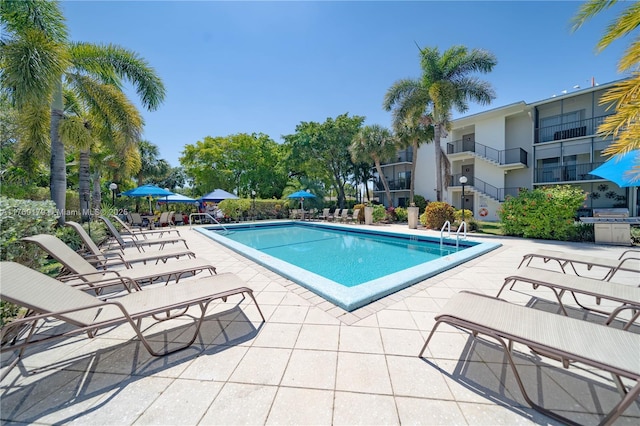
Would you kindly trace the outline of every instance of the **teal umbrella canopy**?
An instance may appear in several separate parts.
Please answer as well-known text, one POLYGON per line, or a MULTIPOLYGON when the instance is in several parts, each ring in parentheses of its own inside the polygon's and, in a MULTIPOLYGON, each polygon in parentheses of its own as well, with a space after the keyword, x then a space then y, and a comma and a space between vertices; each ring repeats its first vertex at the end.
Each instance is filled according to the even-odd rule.
POLYGON ((123 192, 122 195, 133 197, 145 197, 149 196, 154 197, 163 197, 175 194, 172 192, 151 184, 146 184, 130 190, 123 192))
POLYGON ((288 198, 314 198, 317 196, 309 192, 302 190, 300 190, 289 195, 288 198))
POLYGON ((315 195, 310 192, 304 191, 305 190, 300 190, 288 195, 288 198, 295 199, 300 199, 301 207, 302 210, 304 210, 304 199, 307 198, 316 198, 316 195, 315 195))
POLYGON ((600 166, 590 172, 591 174, 613 182, 620 187, 633 187, 640 186, 640 150, 635 150, 621 155, 617 155, 613 157, 600 166))
POLYGON ((121 194, 132 197, 149 197, 149 211, 152 212, 151 198, 156 197, 164 197, 175 194, 173 192, 166 190, 155 185, 150 184, 146 184, 138 187, 131 190, 126 191, 121 194))

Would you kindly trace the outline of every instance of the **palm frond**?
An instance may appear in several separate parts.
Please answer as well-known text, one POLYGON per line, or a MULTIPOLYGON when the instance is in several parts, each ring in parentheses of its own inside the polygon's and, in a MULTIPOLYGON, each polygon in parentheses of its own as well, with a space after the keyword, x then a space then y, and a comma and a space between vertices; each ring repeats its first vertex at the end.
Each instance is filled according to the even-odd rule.
POLYGON ((103 45, 93 45, 86 43, 75 43, 70 48, 75 66, 86 71, 98 74, 103 78, 106 83, 117 86, 121 79, 127 80, 133 85, 144 106, 150 110, 156 110, 164 100, 165 90, 162 81, 151 66, 135 52, 113 44, 103 45))
POLYGON ((54 42, 41 31, 31 29, 26 31, 22 37, 2 46, 2 63, 3 69, 0 75, 2 87, 10 88, 15 104, 19 109, 29 104, 43 102, 50 103, 55 86, 60 80, 63 72, 69 64, 67 55, 63 45, 54 42))
POLYGON ((66 42, 68 34, 64 18, 58 2, 37 0, 3 0, 0 4, 0 20, 6 28, 7 32, 19 35, 26 31, 33 29, 43 32, 47 38, 55 42, 60 43, 66 42))
POLYGON ((25 106, 18 114, 18 132, 20 136, 18 146, 18 150, 22 152, 27 152, 35 158, 45 161, 50 155, 50 129, 49 125, 50 119, 50 107, 46 104, 39 103, 25 106))
POLYGON ((577 14, 571 19, 572 25, 572 31, 576 31, 587 21, 592 18, 603 10, 612 6, 618 1, 616 0, 587 0, 580 8, 577 14))
POLYGON ((87 128, 85 120, 77 116, 70 117, 65 117, 61 122, 59 128, 59 135, 64 144, 69 146, 73 146, 81 150, 86 150, 90 148, 95 141, 89 129, 87 128))

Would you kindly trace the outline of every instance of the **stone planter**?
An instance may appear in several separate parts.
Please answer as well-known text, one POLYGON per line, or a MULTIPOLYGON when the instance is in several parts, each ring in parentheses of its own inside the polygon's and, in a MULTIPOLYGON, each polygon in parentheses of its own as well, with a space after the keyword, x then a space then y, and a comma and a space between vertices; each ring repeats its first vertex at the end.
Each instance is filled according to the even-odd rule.
POLYGON ((365 221, 365 225, 372 225, 373 223, 373 207, 365 207, 364 211, 365 221))
POLYGON ((417 229, 418 222, 419 216, 419 207, 409 207, 407 208, 408 216, 408 225, 409 229, 417 229))

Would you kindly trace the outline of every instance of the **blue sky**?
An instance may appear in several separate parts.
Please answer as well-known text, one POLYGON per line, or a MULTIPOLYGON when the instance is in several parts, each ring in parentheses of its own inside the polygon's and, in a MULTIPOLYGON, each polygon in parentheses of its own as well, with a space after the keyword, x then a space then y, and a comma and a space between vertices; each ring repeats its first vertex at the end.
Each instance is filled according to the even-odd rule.
MULTIPOLYGON (((606 11, 576 32, 570 31, 570 20, 583 2, 573 1, 511 1, 313 2, 123 1, 63 1, 62 6, 73 41, 117 44, 132 50, 147 60, 163 80, 167 91, 165 102, 154 112, 144 111, 145 127, 143 138, 159 146, 161 156, 176 167, 185 144, 193 144, 207 136, 224 136, 237 133, 263 133, 280 143, 282 135, 295 133, 296 125, 304 121, 322 121, 343 113, 366 116, 366 124, 390 125, 391 115, 380 107, 385 93, 397 79, 420 77, 418 46, 436 46, 442 51, 454 45, 485 49, 495 54, 499 61, 494 71, 481 77, 493 84, 497 97, 490 106, 471 105, 466 115, 520 101, 535 102, 578 86, 590 87, 592 76, 600 84, 626 77, 617 72, 617 62, 630 41, 624 38, 597 55, 595 46, 605 28, 628 3, 606 11)), ((134 92, 130 97, 137 103, 134 92)))

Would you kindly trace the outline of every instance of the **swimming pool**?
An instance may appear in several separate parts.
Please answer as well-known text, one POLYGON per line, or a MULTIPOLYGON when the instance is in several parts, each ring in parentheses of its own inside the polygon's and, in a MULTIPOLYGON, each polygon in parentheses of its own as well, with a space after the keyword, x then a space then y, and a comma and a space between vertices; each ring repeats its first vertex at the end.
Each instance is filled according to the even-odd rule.
POLYGON ((346 226, 335 226, 323 223, 282 221, 232 225, 196 228, 199 232, 299 284, 346 310, 350 311, 479 256, 500 246, 494 243, 483 243, 461 240, 457 248, 455 239, 445 239, 441 247, 440 240, 425 236, 396 233, 377 229, 372 230, 346 226))

